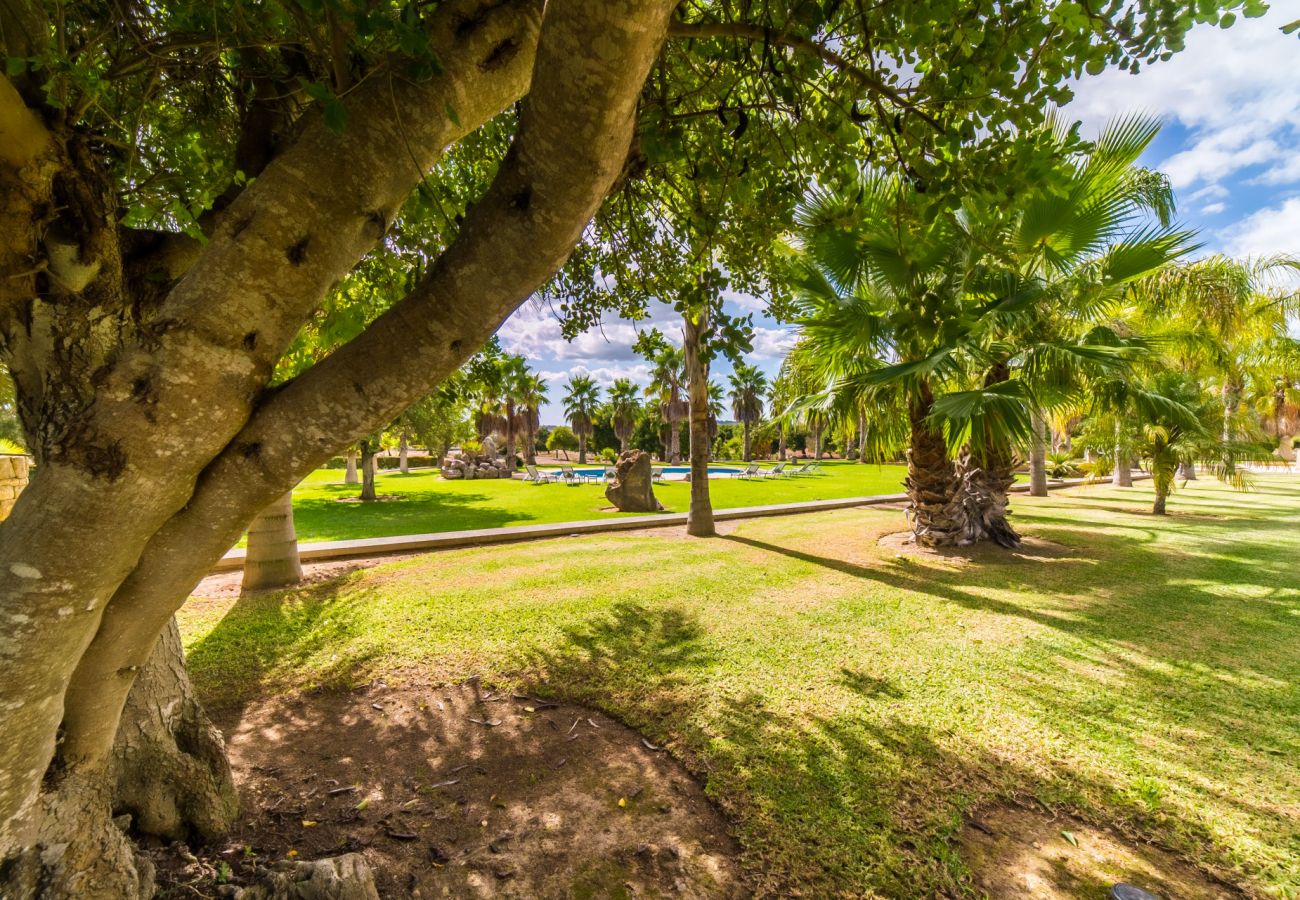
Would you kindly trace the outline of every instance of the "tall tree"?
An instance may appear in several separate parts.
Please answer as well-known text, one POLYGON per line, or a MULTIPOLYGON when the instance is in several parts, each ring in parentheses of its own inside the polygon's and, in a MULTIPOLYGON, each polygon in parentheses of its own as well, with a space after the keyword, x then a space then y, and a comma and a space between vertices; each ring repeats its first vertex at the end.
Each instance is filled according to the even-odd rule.
POLYGON ((767 379, 763 372, 754 366, 746 364, 737 367, 729 377, 733 414, 743 429, 743 459, 747 462, 752 460, 751 443, 751 427, 761 420, 763 415, 763 401, 768 389, 767 379))
POLYGON ((535 373, 529 373, 520 381, 517 396, 519 408, 516 414, 518 419, 521 437, 524 447, 524 460, 531 465, 536 463, 536 444, 538 431, 540 427, 540 409, 547 399, 547 382, 535 373))
POLYGON ((608 408, 614 432, 620 443, 620 452, 626 452, 629 448, 631 438, 641 411, 637 396, 637 387, 630 379, 616 379, 608 390, 608 408))
MULTIPOLYGON (((543 25, 540 3, 508 2, 466 18, 464 2, 440 5, 417 34, 445 75, 439 78, 372 76, 332 106, 327 97, 278 147, 264 142, 266 163, 215 217, 202 245, 182 234, 121 234, 112 177, 115 170, 94 139, 96 123, 75 118, 113 108, 111 97, 88 103, 73 82, 45 85, 56 64, 0 79, 0 118, 21 125, 21 139, 4 141, 0 171, 0 327, 4 359, 15 376, 24 426, 40 465, 0 536, 0 593, 7 616, 21 613, 28 623, 0 637, 1 726, 7 735, 0 757, 0 893, 26 897, 39 881, 51 896, 132 896, 148 892, 147 879, 108 813, 130 807, 136 824, 176 835, 219 833, 228 768, 187 688, 178 661, 157 668, 176 697, 165 722, 149 717, 164 704, 127 705, 127 694, 155 648, 173 653, 178 643, 157 643, 175 608, 254 515, 341 446, 383 425, 454 370, 563 261, 625 162, 641 85, 660 49, 672 3, 611 4, 573 2, 548 5, 543 25), (263 392, 273 364, 326 291, 383 237, 408 193, 448 147, 527 91, 513 150, 411 294, 355 338, 276 392, 263 392), (53 229, 31 210, 49 202, 55 180, 83 206, 72 228, 53 229), (109 763, 153 788, 137 793, 145 808, 116 805, 109 763), (113 750, 119 722, 138 713, 132 724, 157 738, 113 750), (108 310, 117 330, 91 336, 83 329, 91 308, 108 310), (60 733, 58 777, 41 787, 60 733), (56 393, 41 388, 55 369, 68 373, 56 393), (156 813, 168 804, 181 812, 162 826, 156 813), (58 230, 72 254, 44 242, 58 230), (62 846, 57 859, 40 848, 62 846), (37 266, 46 257, 70 263, 37 266), (46 117, 50 96, 61 104, 46 117)), ((207 87, 223 80, 156 78, 158 66, 172 66, 173 23, 159 18, 93 47, 136 58, 133 70, 165 91, 207 87), (160 34, 159 55, 134 51, 139 36, 160 34)), ((4 28, 6 57, 39 58, 48 48, 12 44, 48 33, 38 7, 17 7, 39 19, 31 28, 4 28)), ((201 51, 182 50, 190 63, 210 54, 214 75, 224 63, 223 34, 201 51)), ((84 10, 65 8, 59 26, 106 34, 78 20, 84 10)), ((140 113, 153 118, 179 105, 167 95, 140 113)), ((170 9, 133 7, 130 15, 166 17, 170 9)))
POLYGON ((564 403, 565 416, 579 441, 579 464, 587 464, 587 444, 594 430, 593 418, 599 399, 599 390, 594 380, 586 375, 571 375, 565 388, 564 403))

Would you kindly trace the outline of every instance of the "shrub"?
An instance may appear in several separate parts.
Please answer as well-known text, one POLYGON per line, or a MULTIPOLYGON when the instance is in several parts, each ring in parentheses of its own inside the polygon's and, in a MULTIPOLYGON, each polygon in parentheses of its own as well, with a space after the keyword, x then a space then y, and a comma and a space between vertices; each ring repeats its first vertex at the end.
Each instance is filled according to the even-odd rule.
POLYGON ((1069 451, 1057 451, 1046 454, 1046 474, 1052 479, 1062 479, 1078 477, 1081 472, 1077 461, 1069 451))
POLYGON ((611 447, 605 447, 600 452, 600 457, 605 461, 612 464, 616 462, 618 457, 618 451, 611 447))

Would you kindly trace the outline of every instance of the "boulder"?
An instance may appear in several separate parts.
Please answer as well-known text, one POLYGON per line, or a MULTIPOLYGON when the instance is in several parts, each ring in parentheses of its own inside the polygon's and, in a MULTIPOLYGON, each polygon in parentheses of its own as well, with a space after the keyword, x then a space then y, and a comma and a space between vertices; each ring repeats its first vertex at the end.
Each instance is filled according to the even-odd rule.
POLYGON ((605 493, 608 500, 621 511, 636 512, 656 512, 664 509, 653 494, 651 456, 640 450, 630 450, 620 455, 616 464, 614 478, 606 484, 605 493))

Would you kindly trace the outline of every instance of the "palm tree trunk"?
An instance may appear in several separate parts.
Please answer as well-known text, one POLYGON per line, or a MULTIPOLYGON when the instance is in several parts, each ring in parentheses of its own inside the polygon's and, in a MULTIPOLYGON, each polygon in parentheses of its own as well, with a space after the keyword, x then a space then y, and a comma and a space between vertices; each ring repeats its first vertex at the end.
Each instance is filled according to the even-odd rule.
POLYGON ((579 457, 578 461, 580 465, 585 465, 587 461, 587 437, 585 433, 579 432, 579 457))
POLYGON ((751 422, 747 419, 742 423, 743 431, 743 458, 746 463, 752 460, 751 441, 751 422))
POLYGON ((709 420, 708 365, 701 355, 703 336, 708 326, 707 313, 701 311, 695 321, 688 315, 684 317, 684 344, 686 368, 689 381, 690 465, 690 502, 687 527, 688 534, 699 537, 715 536, 716 530, 712 510, 708 476, 709 458, 709 420))
POLYGON ((513 402, 507 401, 504 428, 505 455, 508 469, 513 472, 515 468, 514 427, 515 410, 513 402))
POLYGON ((1030 496, 1043 497, 1048 496, 1048 491, 1046 469, 1046 438, 1045 433, 1046 425, 1040 410, 1034 409, 1032 415, 1030 449, 1030 496))
POLYGON ((786 461, 787 457, 787 451, 786 432, 784 424, 778 425, 778 456, 780 461, 786 461))
POLYGON ((866 417, 865 412, 860 412, 858 420, 858 462, 864 464, 867 460, 865 452, 866 417))
POLYGON ((360 497, 361 501, 372 501, 377 499, 375 484, 376 456, 374 451, 367 446, 363 447, 361 453, 362 487, 360 497))
POLYGON ((1129 459, 1127 453, 1119 444, 1119 440, 1121 433, 1121 427, 1118 420, 1115 425, 1116 446, 1114 452, 1114 468, 1112 478, 1112 486, 1132 487, 1132 478, 1129 459))
POLYGON ((822 428, 820 423, 816 423, 811 429, 814 445, 814 459, 819 461, 822 457, 821 444, 821 438, 822 428))
POLYGON ((927 383, 922 383, 909 408, 910 428, 910 446, 907 452, 908 473, 904 483, 908 494, 912 527, 916 542, 924 546, 943 546, 956 544, 961 534, 960 512, 957 507, 957 481, 954 465, 948 454, 948 448, 942 430, 933 426, 929 419, 934 399, 927 383))
POLYGON ((354 448, 349 448, 347 452, 346 459, 345 484, 358 484, 359 480, 357 466, 357 450, 354 448))
POLYGON ((409 447, 408 436, 404 430, 399 437, 399 471, 403 474, 409 474, 409 469, 408 455, 409 447))
POLYGON ((258 514, 248 528, 248 538, 242 582, 242 591, 280 587, 297 583, 301 580, 302 572, 293 518, 292 491, 289 491, 258 514))

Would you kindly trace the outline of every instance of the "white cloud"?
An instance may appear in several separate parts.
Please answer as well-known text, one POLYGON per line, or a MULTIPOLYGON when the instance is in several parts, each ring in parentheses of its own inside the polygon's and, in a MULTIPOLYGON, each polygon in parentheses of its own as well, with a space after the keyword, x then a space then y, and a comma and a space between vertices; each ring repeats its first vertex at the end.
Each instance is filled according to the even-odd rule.
POLYGON ((1276 205, 1259 210, 1218 234, 1228 252, 1236 256, 1248 256, 1255 257, 1274 254, 1300 254, 1300 196, 1293 196, 1276 205))
POLYGON ((1066 114, 1080 118, 1091 132, 1115 116, 1143 110, 1180 123, 1192 132, 1187 147, 1160 164, 1177 187, 1189 188, 1201 184, 1212 188, 1239 171, 1276 161, 1271 178, 1294 180, 1300 176, 1300 165, 1289 164, 1300 152, 1300 80, 1296 71, 1296 37, 1280 34, 1279 27, 1294 16, 1277 3, 1266 17, 1240 20, 1227 30, 1201 25, 1188 34, 1186 48, 1169 61, 1148 66, 1136 76, 1115 69, 1081 81, 1066 114))
POLYGON ((1214 202, 1205 205, 1201 210, 1202 214, 1209 215, 1213 215, 1221 213, 1226 209, 1226 204, 1222 202, 1214 202))
POLYGON ((749 355, 755 360, 769 360, 783 358, 797 341, 797 336, 792 328, 775 328, 754 326, 753 352, 749 355))
POLYGON ((1271 185, 1285 185, 1300 182, 1300 153, 1293 153, 1279 163, 1266 171, 1252 181, 1251 183, 1271 185))

